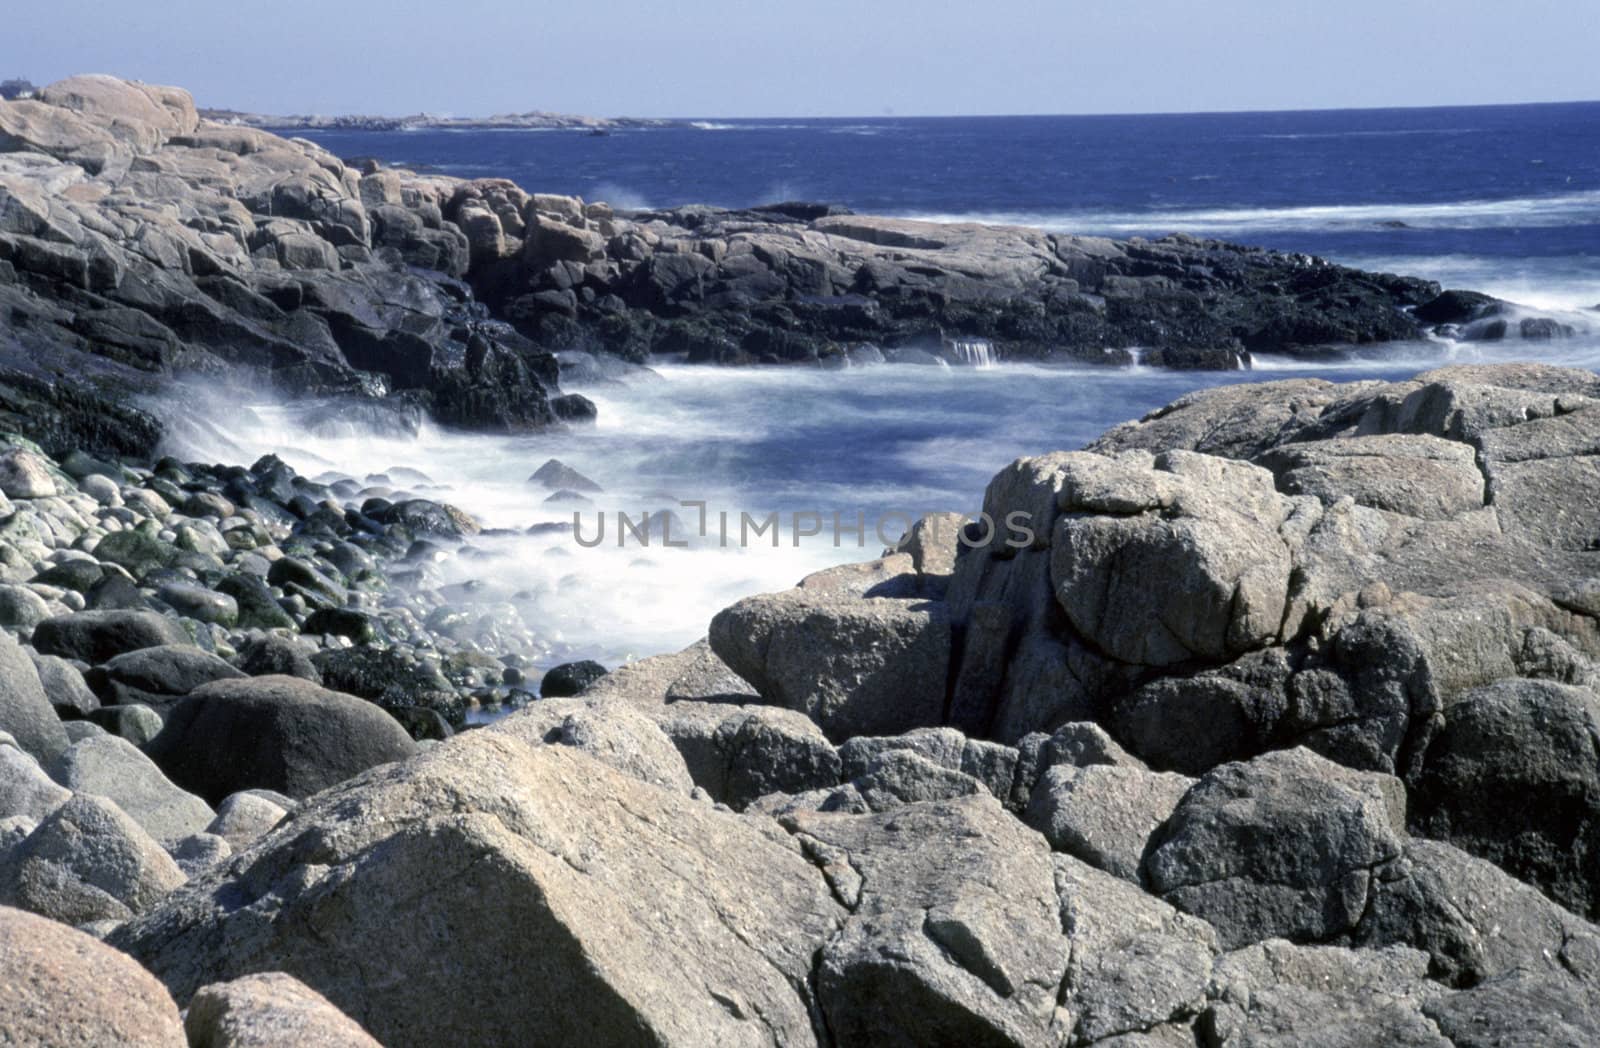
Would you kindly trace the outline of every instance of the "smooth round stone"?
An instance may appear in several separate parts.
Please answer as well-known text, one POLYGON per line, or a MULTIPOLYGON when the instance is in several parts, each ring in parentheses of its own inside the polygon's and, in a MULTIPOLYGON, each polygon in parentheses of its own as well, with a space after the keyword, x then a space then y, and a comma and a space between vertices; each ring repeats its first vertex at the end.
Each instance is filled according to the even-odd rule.
POLYGON ((40 622, 51 616, 49 606, 43 597, 21 585, 0 585, 0 625, 29 631, 40 622))
POLYGON ((169 605, 182 616, 202 621, 230 626, 237 622, 239 614, 238 602, 232 597, 194 584, 172 582, 161 586, 158 592, 160 599, 169 605))
POLYGON ((52 497, 58 494, 58 487, 47 460, 27 449, 11 448, 0 453, 0 490, 6 497, 28 499, 52 497))
POLYGON ((228 552, 230 548, 227 541, 213 526, 208 522, 201 524, 184 524, 178 527, 175 534, 175 545, 180 549, 186 551, 219 556, 228 552))
POLYGON ((209 492, 200 492, 188 496, 180 506, 181 512, 188 516, 198 518, 214 518, 218 520, 226 520, 234 516, 236 509, 230 501, 220 495, 209 492))
POLYGON ((82 492, 92 498, 101 506, 115 506, 121 503, 120 489, 117 484, 108 477, 100 474, 92 474, 80 480, 79 487, 82 492))

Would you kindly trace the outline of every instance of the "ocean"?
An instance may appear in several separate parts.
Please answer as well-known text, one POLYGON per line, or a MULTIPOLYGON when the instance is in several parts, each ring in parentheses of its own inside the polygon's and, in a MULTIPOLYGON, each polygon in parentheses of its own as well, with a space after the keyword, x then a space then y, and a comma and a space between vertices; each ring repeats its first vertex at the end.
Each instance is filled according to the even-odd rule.
POLYGON ((465 435, 428 428, 414 441, 363 433, 310 436, 281 405, 228 414, 213 458, 236 458, 273 451, 304 472, 363 476, 404 465, 433 478, 428 488, 500 530, 447 568, 478 595, 515 606, 541 637, 540 663, 590 656, 611 664, 680 647, 704 635, 711 614, 742 595, 789 586, 815 568, 875 555, 906 514, 947 509, 976 512, 986 480, 1016 456, 1072 447, 1199 386, 1289 377, 1400 378, 1448 361, 1529 359, 1600 368, 1600 103, 1533 106, 1152 116, 737 121, 701 120, 673 128, 621 129, 603 137, 568 131, 320 132, 305 135, 344 157, 366 156, 465 177, 508 177, 531 191, 566 193, 636 209, 700 203, 737 207, 797 199, 836 202, 860 211, 947 221, 995 222, 1120 237, 1186 233, 1319 255, 1354 266, 1421 276, 1555 312, 1583 333, 1559 342, 1421 343, 1377 347, 1349 360, 1302 366, 1264 356, 1250 373, 1176 373, 1145 369, 948 368, 885 366, 846 370, 701 368, 665 363, 654 377, 582 388, 601 408, 596 427, 520 437, 465 435), (685 531, 698 532, 702 502, 709 528, 686 549, 616 542, 615 516, 674 508, 685 531), (551 505, 526 476, 554 456, 606 487, 589 506, 551 505), (581 535, 592 540, 601 511, 609 516, 606 542, 590 548, 559 532, 526 533, 529 526, 572 521, 576 510, 581 535), (780 513, 781 541, 738 542, 741 514, 759 521, 780 513), (720 542, 720 513, 732 514, 731 542, 720 542), (848 527, 864 517, 864 537, 848 527))

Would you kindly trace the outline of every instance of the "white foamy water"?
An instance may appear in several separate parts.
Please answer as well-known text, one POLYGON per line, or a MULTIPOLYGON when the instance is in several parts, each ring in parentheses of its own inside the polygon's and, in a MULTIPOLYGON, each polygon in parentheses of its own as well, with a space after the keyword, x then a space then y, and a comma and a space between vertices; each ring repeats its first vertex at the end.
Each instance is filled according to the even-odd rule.
MULTIPOLYGON (((1079 447, 1110 426, 1145 413, 1199 386, 1283 377, 1400 378, 1430 366, 1531 356, 1531 343, 1474 346, 1440 342, 1384 348, 1367 361, 1310 364, 1265 358, 1254 372, 1178 373, 1147 369, 1067 369, 1014 365, 945 368, 899 365, 849 369, 661 367, 659 380, 583 388, 601 409, 594 427, 514 437, 461 434, 427 426, 418 438, 312 436, 280 405, 214 413, 211 447, 182 450, 209 459, 246 462, 271 451, 311 477, 331 471, 360 479, 401 466, 422 471, 433 483, 411 487, 419 495, 457 504, 496 532, 472 540, 476 553, 447 563, 449 580, 481 582, 480 600, 515 600, 554 660, 593 656, 611 664, 681 647, 703 636, 712 614, 744 595, 788 587, 813 569, 874 556, 883 548, 875 524, 894 539, 910 517, 937 510, 977 511, 987 479, 1016 457, 1079 447), (572 523, 574 507, 547 503, 550 492, 526 479, 554 456, 606 488, 579 510, 582 535, 592 541, 601 510, 607 517, 605 542, 585 549, 568 534, 527 534, 532 524, 572 523), (679 514, 670 536, 691 538, 690 548, 662 548, 658 531, 649 544, 617 546, 616 511, 633 519, 667 507, 679 514), (774 549, 769 533, 739 548, 740 513, 759 521, 780 513, 781 543, 774 549), (699 511, 687 501, 705 501, 709 536, 698 537, 699 511), (729 513, 730 546, 720 545, 719 518, 729 513), (821 529, 795 542, 796 525, 821 529), (863 539, 850 528, 862 516, 868 525, 863 539), (833 514, 845 529, 835 545, 833 514)), ((1600 338, 1540 344, 1536 356, 1579 366, 1600 367, 1600 338)))
POLYGON ((1600 304, 1600 256, 1567 256, 1509 259, 1457 254, 1428 255, 1406 254, 1359 254, 1338 258, 1341 263, 1368 270, 1397 273, 1434 280, 1449 288, 1467 288, 1541 310, 1588 313, 1585 322, 1593 326, 1600 318, 1594 311, 1600 304))
POLYGON ((1467 200, 1431 203, 1347 204, 1325 206, 1182 208, 1131 211, 1080 209, 1053 211, 980 211, 957 213, 909 213, 905 217, 941 222, 970 222, 1037 227, 1057 232, 1090 233, 1117 236, 1182 232, 1202 236, 1264 234, 1287 230, 1302 231, 1364 229, 1397 224, 1411 229, 1454 230, 1513 228, 1556 228, 1600 222, 1600 190, 1546 196, 1467 200))

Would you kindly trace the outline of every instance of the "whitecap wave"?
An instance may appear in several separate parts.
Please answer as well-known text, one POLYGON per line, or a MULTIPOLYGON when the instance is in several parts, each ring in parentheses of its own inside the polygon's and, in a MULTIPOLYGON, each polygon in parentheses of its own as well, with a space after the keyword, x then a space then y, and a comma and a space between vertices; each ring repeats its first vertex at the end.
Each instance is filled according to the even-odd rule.
POLYGON ((1333 231, 1370 229, 1388 226, 1441 230, 1512 228, 1549 228, 1600 223, 1600 189, 1548 196, 1468 200, 1434 203, 1408 203, 1313 205, 1276 208, 1230 207, 1192 209, 1102 210, 927 212, 905 213, 903 217, 946 223, 968 222, 1039 227, 1054 231, 1124 236, 1141 234, 1160 235, 1178 232, 1200 235, 1257 234, 1289 230, 1333 231))
MULTIPOLYGON (((1338 262, 1371 271, 1401 273, 1437 281, 1445 287, 1471 289, 1538 309, 1566 311, 1591 310, 1600 305, 1600 257, 1582 256, 1528 257, 1512 258, 1458 254, 1436 255, 1359 255, 1339 256, 1338 262)), ((1587 319, 1590 324, 1596 319, 1592 314, 1587 319)))

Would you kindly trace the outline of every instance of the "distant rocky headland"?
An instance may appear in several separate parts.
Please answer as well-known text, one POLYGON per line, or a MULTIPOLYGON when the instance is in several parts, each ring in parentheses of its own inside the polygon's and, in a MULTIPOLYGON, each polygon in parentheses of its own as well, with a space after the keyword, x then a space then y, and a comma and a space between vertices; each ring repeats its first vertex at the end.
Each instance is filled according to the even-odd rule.
POLYGON ((203 120, 276 131, 333 130, 373 131, 551 129, 600 130, 681 126, 681 120, 618 117, 613 118, 535 111, 479 117, 458 117, 418 114, 396 117, 368 115, 272 115, 227 109, 201 108, 198 113, 203 120))
POLYGON ((342 160, 309 142, 203 117, 186 91, 86 75, 44 87, 31 98, 0 103, 0 421, 52 449, 148 456, 164 425, 139 397, 192 374, 298 397, 361 397, 383 412, 427 412, 448 426, 506 431, 587 418, 593 407, 559 391, 560 351, 595 351, 640 363, 662 353, 702 362, 827 364, 858 360, 937 361, 943 336, 989 340, 998 358, 1203 368, 1247 367, 1253 353, 1325 354, 1350 345, 1417 338, 1441 325, 1470 338, 1560 336, 1560 322, 1510 313, 1505 303, 1412 278, 1363 272, 1318 259, 1186 237, 1117 241, 1010 227, 945 225, 857 215, 822 204, 781 204, 744 212, 695 207, 644 213, 530 191, 502 179, 469 180, 342 160))

